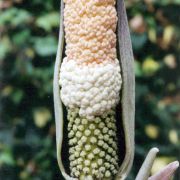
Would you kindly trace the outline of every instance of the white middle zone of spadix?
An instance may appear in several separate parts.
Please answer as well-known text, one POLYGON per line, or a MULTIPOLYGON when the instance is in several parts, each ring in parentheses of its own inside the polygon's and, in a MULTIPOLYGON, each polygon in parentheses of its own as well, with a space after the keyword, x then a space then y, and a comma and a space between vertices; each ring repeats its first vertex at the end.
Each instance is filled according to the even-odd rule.
POLYGON ((119 95, 121 87, 122 82, 121 78, 119 61, 116 58, 114 61, 101 63, 102 64, 96 64, 80 65, 74 60, 67 60, 67 58, 64 58, 60 70, 60 74, 59 83, 61 87, 61 97, 62 101, 66 107, 73 108, 79 108, 79 115, 86 118, 91 119, 102 114, 106 111, 111 109, 117 105, 120 99, 120 95, 119 95))

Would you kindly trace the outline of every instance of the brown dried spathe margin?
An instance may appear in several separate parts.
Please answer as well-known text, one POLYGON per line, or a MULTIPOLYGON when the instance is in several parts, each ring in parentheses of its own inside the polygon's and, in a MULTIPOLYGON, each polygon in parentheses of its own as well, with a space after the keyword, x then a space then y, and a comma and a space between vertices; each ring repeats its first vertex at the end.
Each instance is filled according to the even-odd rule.
MULTIPOLYGON (((121 99, 122 115, 123 130, 125 135, 125 156, 123 161, 119 169, 116 179, 122 180, 126 178, 131 168, 134 156, 134 126, 135 104, 135 87, 134 66, 132 49, 129 30, 128 25, 127 17, 124 2, 124 0, 117 0, 118 27, 117 28, 117 37, 119 48, 120 60, 122 72, 122 81, 123 79, 122 88, 122 95, 121 99)), ((63 124, 64 126, 63 117, 63 112, 62 103, 60 100, 60 89, 58 81, 59 75, 59 71, 63 54, 64 40, 63 16, 64 7, 63 0, 61 0, 61 14, 60 25, 59 40, 56 59, 54 73, 54 81, 53 86, 55 115, 56 125, 56 133, 57 155, 58 162, 62 175, 66 178, 64 179, 70 180, 74 179, 69 176, 66 172, 63 164, 61 156, 63 136, 63 124)), ((121 120, 116 120, 119 121, 121 120)))

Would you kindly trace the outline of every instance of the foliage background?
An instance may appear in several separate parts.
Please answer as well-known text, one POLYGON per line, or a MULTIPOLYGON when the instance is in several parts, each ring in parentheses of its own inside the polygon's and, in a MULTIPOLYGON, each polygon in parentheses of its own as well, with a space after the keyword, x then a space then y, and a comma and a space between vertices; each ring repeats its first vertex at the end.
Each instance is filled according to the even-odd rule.
MULTIPOLYGON (((58 38, 59 16, 59 1, 55 0, 0 0, 0 179, 7 180, 48 180, 63 179, 59 171, 56 160, 55 137, 55 131, 52 90, 53 71, 58 38)), ((146 154, 151 147, 156 146, 160 149, 159 155, 153 167, 153 173, 169 162, 175 159, 180 159, 180 143, 179 139, 180 133, 180 75, 179 71, 180 63, 179 59, 180 37, 180 0, 127 0, 126 2, 135 59, 136 85, 136 153, 134 166, 129 179, 133 179, 143 160, 146 154)), ((180 179, 180 172, 177 172, 175 179, 180 179)))

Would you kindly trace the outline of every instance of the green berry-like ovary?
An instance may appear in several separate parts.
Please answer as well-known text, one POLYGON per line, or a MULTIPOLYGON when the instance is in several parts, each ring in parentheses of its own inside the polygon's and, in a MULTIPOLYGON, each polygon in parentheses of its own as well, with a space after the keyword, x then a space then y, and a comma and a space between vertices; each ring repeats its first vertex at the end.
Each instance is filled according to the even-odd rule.
POLYGON ((118 150, 117 143, 116 128, 115 111, 111 110, 105 113, 101 116, 96 117, 90 120, 83 117, 79 116, 78 109, 68 109, 68 127, 69 149, 70 157, 69 155, 71 176, 80 180, 89 179, 95 180, 96 179, 111 180, 116 175, 118 167, 118 156, 117 154, 118 150))

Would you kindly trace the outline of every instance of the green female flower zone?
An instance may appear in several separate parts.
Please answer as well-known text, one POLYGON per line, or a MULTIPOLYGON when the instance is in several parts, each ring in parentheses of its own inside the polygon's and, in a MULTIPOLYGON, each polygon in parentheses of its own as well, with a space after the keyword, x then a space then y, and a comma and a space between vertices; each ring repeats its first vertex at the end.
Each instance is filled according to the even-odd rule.
POLYGON ((70 155, 69 158, 70 162, 71 176, 79 179, 83 179, 88 176, 90 180, 91 179, 107 179, 111 178, 116 175, 118 167, 117 144, 115 118, 114 119, 115 112, 112 110, 103 114, 102 116, 97 117, 92 120, 86 118, 82 118, 79 114, 79 109, 68 109, 68 129, 69 147, 70 145, 69 151, 70 155))

